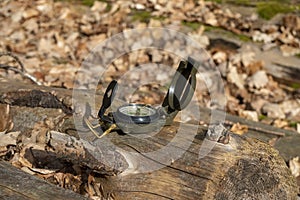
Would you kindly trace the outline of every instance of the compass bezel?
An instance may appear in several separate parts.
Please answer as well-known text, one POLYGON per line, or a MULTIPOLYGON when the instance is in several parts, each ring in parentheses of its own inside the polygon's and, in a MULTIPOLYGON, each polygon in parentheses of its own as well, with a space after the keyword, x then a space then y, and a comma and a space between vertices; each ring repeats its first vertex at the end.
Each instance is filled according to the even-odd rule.
POLYGON ((120 106, 114 114, 114 118, 116 122, 116 123, 121 122, 121 123, 136 124, 147 124, 154 123, 158 121, 160 117, 157 109, 149 105, 143 104, 139 104, 129 103, 131 104, 127 104, 120 106), (127 114, 122 111, 122 110, 127 107, 130 108, 135 108, 135 109, 139 107, 142 109, 147 109, 152 112, 151 114, 147 115, 133 115, 127 114))

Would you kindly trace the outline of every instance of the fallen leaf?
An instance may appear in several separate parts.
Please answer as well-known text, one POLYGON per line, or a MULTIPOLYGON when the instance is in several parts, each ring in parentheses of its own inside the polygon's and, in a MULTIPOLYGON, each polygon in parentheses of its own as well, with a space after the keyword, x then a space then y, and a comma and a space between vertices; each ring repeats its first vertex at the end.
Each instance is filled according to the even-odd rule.
POLYGON ((289 166, 293 176, 297 177, 300 176, 300 162, 299 157, 296 157, 292 159, 289 161, 289 166))
MULTIPOLYGON (((10 106, 7 104, 0 104, 0 133, 2 132, 5 133, 11 130, 12 130, 13 126, 12 117, 11 119, 10 112, 10 106)), ((2 142, 2 139, 1 140, 2 142)))
POLYGON ((16 145, 17 137, 19 136, 20 132, 18 131, 16 132, 11 132, 7 133, 3 132, 0 132, 0 147, 5 147, 9 145, 16 145))
POLYGON ((242 135, 247 132, 248 132, 248 126, 246 125, 242 125, 239 123, 237 123, 233 125, 230 130, 231 131, 237 134, 242 135))

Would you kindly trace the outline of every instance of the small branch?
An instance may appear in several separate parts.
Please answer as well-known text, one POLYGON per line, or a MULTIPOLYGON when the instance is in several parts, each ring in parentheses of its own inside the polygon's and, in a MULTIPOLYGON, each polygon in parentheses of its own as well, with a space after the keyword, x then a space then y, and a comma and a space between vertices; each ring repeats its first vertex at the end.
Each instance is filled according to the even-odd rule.
POLYGON ((25 69, 23 64, 17 56, 9 52, 0 52, 0 57, 5 56, 12 57, 19 65, 21 69, 16 68, 18 67, 6 65, 0 64, 0 68, 2 68, 6 70, 10 70, 15 72, 18 73, 24 77, 29 79, 33 82, 38 85, 42 85, 42 83, 38 81, 35 77, 27 73, 25 69))
POLYGON ((21 71, 24 72, 25 72, 25 69, 23 64, 18 57, 10 52, 0 52, 0 57, 5 56, 6 56, 14 58, 14 60, 18 63, 21 68, 21 71))

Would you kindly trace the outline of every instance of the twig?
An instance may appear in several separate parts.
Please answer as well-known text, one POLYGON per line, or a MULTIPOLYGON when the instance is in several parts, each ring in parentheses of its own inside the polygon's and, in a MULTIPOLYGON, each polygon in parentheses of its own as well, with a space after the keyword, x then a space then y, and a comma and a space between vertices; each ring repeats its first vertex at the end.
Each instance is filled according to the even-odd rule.
POLYGON ((20 65, 22 73, 23 72, 25 72, 25 69, 23 64, 18 57, 10 52, 0 52, 0 57, 4 56, 8 56, 14 58, 15 61, 20 65))
POLYGON ((29 79, 33 82, 38 85, 42 85, 42 83, 38 81, 35 77, 27 73, 25 69, 23 64, 17 56, 9 52, 0 52, 0 57, 5 56, 12 57, 19 65, 21 69, 16 68, 18 67, 6 65, 0 64, 0 68, 6 69, 7 70, 11 70, 22 75, 24 77, 29 79))

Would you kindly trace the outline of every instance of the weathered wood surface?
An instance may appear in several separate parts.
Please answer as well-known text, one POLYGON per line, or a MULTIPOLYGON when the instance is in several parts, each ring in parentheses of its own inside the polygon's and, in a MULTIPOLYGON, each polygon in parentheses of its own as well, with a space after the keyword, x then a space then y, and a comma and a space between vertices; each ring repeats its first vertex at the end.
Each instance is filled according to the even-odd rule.
MULTIPOLYGON (((36 164, 29 158, 38 159, 42 161, 51 159, 52 165, 48 167, 62 164, 67 161, 80 166, 88 167, 98 174, 97 181, 101 182, 103 197, 119 199, 240 199, 244 198, 259 199, 295 199, 298 191, 295 181, 285 163, 276 150, 262 142, 230 133, 228 144, 217 143, 209 154, 203 158, 199 158, 199 153, 205 137, 206 127, 198 126, 195 134, 195 124, 181 124, 185 133, 178 136, 178 123, 168 127, 164 127, 160 133, 151 138, 134 137, 130 135, 121 135, 115 131, 99 141, 88 131, 84 137, 79 137, 75 129, 72 116, 69 112, 72 110, 71 99, 72 91, 61 89, 42 87, 20 84, 13 84, 1 81, 0 102, 10 104, 14 128, 22 131, 19 140, 24 141, 25 145, 19 147, 28 154, 27 160, 34 168, 36 164), (151 157, 145 152, 154 152, 167 146, 169 143, 173 152, 183 153, 177 160, 169 151, 161 152, 160 157, 151 157), (138 173, 152 166, 158 167, 159 169, 145 173, 138 173), (40 122, 46 124, 36 132, 34 128, 40 122), (44 103, 53 97, 58 101, 53 104, 44 103), (34 91, 41 98, 37 99, 32 95, 34 91), (44 121, 54 122, 51 126, 44 121), (169 142, 176 137, 176 142, 169 142), (190 144, 183 147, 182 144, 190 144)), ((292 136, 291 132, 281 131, 279 132, 292 136)), ((270 138, 279 136, 266 133, 270 138)), ((87 94, 84 98, 90 98, 87 94)), ((261 129, 267 129, 264 125, 261 129)))
MULTIPOLYGON (((282 129, 262 123, 257 122, 249 120, 236 116, 226 113, 226 119, 225 123, 229 124, 238 123, 248 126, 248 132, 243 135, 252 138, 256 138, 262 141, 267 142, 272 140, 276 140, 275 141, 274 147, 278 150, 280 154, 284 159, 287 163, 291 158, 300 157, 300 136, 297 132, 288 130, 282 129)), ((200 108, 201 116, 205 121, 209 122, 210 116, 210 109, 206 108, 200 108)), ((221 113, 223 111, 216 111, 221 113)))
POLYGON ((70 190, 66 190, 57 186, 56 186, 38 178, 20 170, 8 163, 0 160, 0 195, 1 199, 12 200, 36 200, 40 199, 47 200, 54 199, 77 200, 81 200, 88 199, 70 190))
POLYGON ((292 84, 295 83, 300 84, 300 68, 286 65, 278 63, 271 63, 274 64, 270 67, 272 70, 267 71, 280 82, 292 84))

